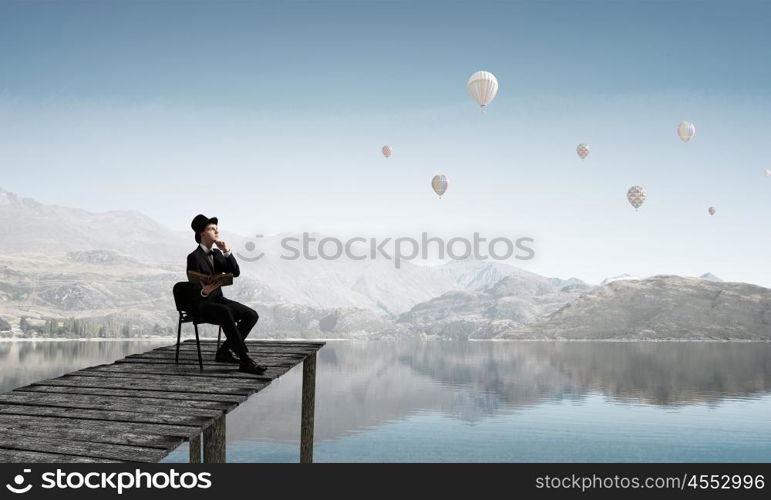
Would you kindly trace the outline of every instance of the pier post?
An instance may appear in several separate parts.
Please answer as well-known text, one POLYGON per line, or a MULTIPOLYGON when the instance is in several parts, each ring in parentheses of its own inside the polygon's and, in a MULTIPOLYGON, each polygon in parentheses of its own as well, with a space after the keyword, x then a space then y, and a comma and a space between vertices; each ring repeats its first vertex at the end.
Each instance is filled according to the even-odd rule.
POLYGON ((201 463, 201 434, 199 434, 190 438, 189 445, 189 463, 201 463))
POLYGON ((204 463, 226 463, 226 453, 225 449, 226 439, 226 429, 225 422, 226 416, 224 413, 214 421, 214 423, 204 430, 203 435, 204 463))
POLYGON ((315 383, 316 361, 316 354, 315 352, 304 360, 303 365, 302 396, 301 419, 300 463, 313 463, 313 443, 314 423, 315 401, 315 383))

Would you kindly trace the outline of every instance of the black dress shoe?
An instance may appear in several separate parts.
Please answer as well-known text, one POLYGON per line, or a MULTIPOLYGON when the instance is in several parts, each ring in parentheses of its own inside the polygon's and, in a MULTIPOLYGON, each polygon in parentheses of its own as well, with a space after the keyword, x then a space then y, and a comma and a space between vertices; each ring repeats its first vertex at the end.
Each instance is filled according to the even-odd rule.
POLYGON ((267 369, 267 367, 260 365, 256 363, 252 360, 247 358, 249 360, 240 364, 239 371, 243 372, 248 373, 259 375, 263 374, 267 369))
MULTIPOLYGON (((249 352, 248 346, 244 343, 244 348, 246 352, 249 352)), ((229 346, 228 344, 224 343, 222 345, 223 347, 227 345, 228 345, 228 347, 226 348, 230 349, 229 346)))
POLYGON ((230 363, 240 363, 240 360, 228 349, 221 349, 216 352, 215 361, 219 362, 230 363))

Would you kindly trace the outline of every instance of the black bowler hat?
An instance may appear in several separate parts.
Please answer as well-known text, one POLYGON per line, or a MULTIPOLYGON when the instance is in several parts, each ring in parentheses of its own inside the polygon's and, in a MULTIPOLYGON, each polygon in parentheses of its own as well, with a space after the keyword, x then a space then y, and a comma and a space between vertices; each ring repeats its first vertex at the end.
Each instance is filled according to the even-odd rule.
POLYGON ((200 234, 209 224, 213 224, 218 225, 218 218, 216 217, 209 218, 199 213, 193 220, 191 224, 191 227, 195 233, 195 240, 197 243, 201 243, 200 234))

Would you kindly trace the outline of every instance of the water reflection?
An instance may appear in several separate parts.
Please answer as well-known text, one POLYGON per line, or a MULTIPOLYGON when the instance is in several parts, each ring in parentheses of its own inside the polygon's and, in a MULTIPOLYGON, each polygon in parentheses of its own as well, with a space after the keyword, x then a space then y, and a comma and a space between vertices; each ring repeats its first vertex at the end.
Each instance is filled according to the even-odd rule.
MULTIPOLYGON (((767 394, 771 385, 771 343, 635 343, 455 342, 399 343, 377 342, 330 342, 319 354, 317 384, 316 435, 318 439, 333 439, 374 428, 424 412, 437 412, 472 424, 488 417, 517 411, 545 403, 579 401, 596 393, 622 404, 633 404, 675 409, 687 405, 714 404, 739 398, 757 398, 767 394)), ((300 381, 300 370, 295 370, 237 409, 228 422, 229 439, 297 440, 298 436, 300 381)))
MULTIPOLYGON (((337 439, 425 413, 438 413, 473 425, 489 417, 508 414, 545 403, 579 401, 596 394, 618 403, 677 409, 689 405, 718 405, 727 400, 768 395, 771 384, 771 343, 603 343, 497 342, 330 342, 318 353, 316 413, 316 440, 337 439)), ((84 367, 109 362, 130 354, 173 343, 169 341, 132 342, 72 342, 0 342, 0 388, 4 391, 84 367)), ((239 407, 228 419, 228 440, 255 439, 294 442, 299 438, 299 422, 301 371, 299 366, 239 407)))
POLYGON ((584 394, 596 391, 622 401, 671 406, 719 400, 728 397, 765 395, 771 386, 771 343, 665 343, 549 342, 473 343, 449 343, 439 350, 432 344, 416 345, 414 350, 399 359, 417 372, 429 374, 447 384, 475 387, 480 390, 497 394, 509 405, 537 404, 542 399, 584 394))

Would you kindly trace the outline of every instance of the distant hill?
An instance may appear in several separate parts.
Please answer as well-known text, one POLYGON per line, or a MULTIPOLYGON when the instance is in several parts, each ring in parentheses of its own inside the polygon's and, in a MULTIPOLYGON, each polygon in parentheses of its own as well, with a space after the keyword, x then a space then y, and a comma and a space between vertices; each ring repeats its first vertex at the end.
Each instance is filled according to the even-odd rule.
POLYGON ((398 323, 406 325, 414 331, 443 338, 491 338, 499 332, 527 324, 555 311, 592 288, 579 280, 573 279, 569 282, 547 278, 532 273, 518 272, 507 276, 479 291, 452 291, 415 306, 409 311, 399 316, 398 323))
POLYGON ((133 211, 115 211, 96 213, 74 208, 43 204, 28 198, 22 198, 0 188, 0 223, 5 228, 10 228, 11 237, 0 238, 0 253, 22 253, 31 252, 51 255, 94 250, 113 250, 141 261, 170 261, 179 260, 179 256, 185 249, 196 246, 191 235, 173 231, 162 226, 143 214, 133 211))
POLYGON ((679 339, 698 340, 771 340, 771 289, 743 283, 729 283, 667 275, 638 280, 617 280, 583 295, 543 320, 499 334, 499 338, 602 339, 635 340, 679 339))

